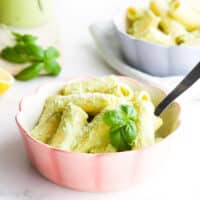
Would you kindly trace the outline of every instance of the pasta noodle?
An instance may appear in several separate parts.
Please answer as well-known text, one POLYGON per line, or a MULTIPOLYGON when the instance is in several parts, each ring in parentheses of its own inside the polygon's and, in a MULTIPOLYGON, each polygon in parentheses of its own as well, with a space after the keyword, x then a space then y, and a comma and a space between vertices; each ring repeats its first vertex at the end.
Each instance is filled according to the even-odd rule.
POLYGON ((139 19, 143 14, 143 10, 136 9, 135 7, 131 6, 127 8, 127 18, 128 20, 133 21, 139 19))
POLYGON ((133 135, 137 130, 135 142, 129 144, 128 149, 132 148, 135 149, 151 145, 156 142, 155 139, 155 132, 162 124, 162 120, 154 115, 154 107, 148 93, 144 91, 135 91, 127 84, 118 80, 114 77, 106 77, 70 83, 65 86, 58 95, 53 95, 47 98, 39 120, 35 127, 31 130, 31 135, 39 141, 64 150, 88 153, 92 153, 115 152, 121 150, 116 148, 111 141, 110 132, 118 128, 122 128, 120 134, 123 134, 123 131, 128 130, 131 131, 133 135), (114 117, 120 117, 113 119, 118 121, 117 127, 110 127, 104 120, 104 114, 108 111, 115 112, 114 117), (133 123, 135 130, 130 127, 126 130, 126 123, 133 123))
POLYGON ((61 94, 64 95, 76 94, 85 93, 100 93, 111 94, 115 91, 118 86, 116 79, 112 76, 108 76, 108 77, 97 78, 91 79, 85 81, 81 81, 73 83, 68 84, 61 90, 61 94))
POLYGON ((42 142, 47 143, 49 140, 53 135, 56 131, 59 125, 59 124, 61 117, 61 113, 59 112, 54 112, 52 113, 40 123, 31 131, 31 135, 38 140, 42 142))
POLYGON ((189 7, 180 2, 175 0, 171 4, 171 9, 170 13, 172 17, 182 24, 190 31, 200 29, 200 14, 193 10, 189 7))
POLYGON ((127 33, 137 38, 160 44, 169 46, 170 45, 193 44, 200 45, 199 38, 197 38, 193 32, 200 31, 200 13, 197 8, 196 10, 194 4, 190 3, 190 4, 182 1, 176 0, 172 0, 168 2, 161 0, 151 0, 149 4, 149 9, 139 11, 140 9, 131 6, 127 10, 127 16, 128 22, 127 29, 127 33))
POLYGON ((133 102, 134 102, 135 108, 136 108, 138 112, 140 117, 137 123, 138 131, 138 136, 134 146, 133 145, 133 149, 135 149, 151 145, 155 143, 155 133, 158 128, 162 125, 162 120, 154 115, 154 107, 150 100, 149 94, 143 91, 139 93, 138 93, 133 102))
POLYGON ((49 143, 50 145, 66 150, 73 150, 79 142, 84 132, 83 131, 84 128, 87 124, 87 120, 88 116, 86 112, 79 107, 70 103, 66 108, 66 109, 63 113, 59 126, 55 134, 49 143))
POLYGON ((107 76, 109 77, 105 77, 92 79, 85 81, 68 84, 61 90, 61 94, 65 96, 72 94, 91 93, 96 93, 113 94, 116 96, 123 97, 132 98, 130 97, 134 94, 133 93, 129 87, 129 86, 126 85, 121 83, 122 84, 118 84, 116 80, 113 76, 107 76))
POLYGON ((126 97, 127 99, 131 99, 133 96, 134 95, 133 92, 129 86, 125 84, 121 83, 120 83, 117 88, 117 89, 113 94, 120 97, 126 97))
POLYGON ((168 10, 167 7, 166 1, 160 0, 151 0, 150 3, 150 8, 155 15, 160 16, 166 15, 168 10))
POLYGON ((175 37, 182 35, 186 35, 187 33, 187 32, 184 26, 173 19, 169 17, 166 17, 162 19, 159 24, 159 29, 160 27, 162 31, 167 34, 171 34, 174 38, 175 37))
POLYGON ((141 35, 147 30, 151 27, 157 27, 159 23, 160 18, 154 15, 153 12, 149 11, 146 11, 142 17, 134 23, 133 24, 132 28, 134 33, 138 35, 141 35))
POLYGON ((114 105, 125 102, 127 101, 123 98, 117 97, 113 95, 97 93, 86 93, 84 94, 74 94, 66 96, 55 95, 48 98, 41 116, 39 123, 42 123, 48 119, 53 113, 58 112, 63 112, 68 103, 72 103, 80 107, 86 112, 92 114, 98 113, 107 106, 110 105, 114 105))
MULTIPOLYGON (((96 115, 92 122, 88 125, 86 132, 84 135, 77 148, 78 151, 87 152, 88 152, 89 154, 90 150, 101 147, 102 148, 106 148, 109 143, 110 143, 109 134, 109 127, 104 123, 102 118, 103 114, 104 113, 99 113, 101 114, 96 115)), ((75 150, 76 152, 76 149, 75 150)))
POLYGON ((164 33, 157 29, 153 27, 152 27, 148 29, 144 34, 140 36, 141 39, 153 42, 160 44, 167 45, 173 45, 174 43, 174 42, 170 36, 169 35, 165 35, 164 33))

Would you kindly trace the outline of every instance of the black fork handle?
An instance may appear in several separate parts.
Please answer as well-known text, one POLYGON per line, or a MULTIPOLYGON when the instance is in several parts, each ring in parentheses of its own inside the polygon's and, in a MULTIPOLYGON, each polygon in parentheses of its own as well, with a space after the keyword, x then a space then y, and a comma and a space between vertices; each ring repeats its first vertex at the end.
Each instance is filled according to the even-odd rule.
POLYGON ((167 106, 171 104, 174 100, 175 99, 180 95, 194 84, 200 77, 200 63, 198 63, 186 76, 176 87, 176 88, 169 93, 161 102, 156 108, 155 111, 155 115, 158 116, 162 113, 167 106))

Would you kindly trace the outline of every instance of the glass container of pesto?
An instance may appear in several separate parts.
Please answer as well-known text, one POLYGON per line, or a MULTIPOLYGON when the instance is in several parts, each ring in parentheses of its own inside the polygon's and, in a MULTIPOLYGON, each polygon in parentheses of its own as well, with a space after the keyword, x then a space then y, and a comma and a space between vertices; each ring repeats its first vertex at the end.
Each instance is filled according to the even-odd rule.
POLYGON ((3 24, 10 25, 18 27, 31 27, 39 25, 45 23, 51 17, 52 11, 52 0, 0 0, 0 23, 3 24))

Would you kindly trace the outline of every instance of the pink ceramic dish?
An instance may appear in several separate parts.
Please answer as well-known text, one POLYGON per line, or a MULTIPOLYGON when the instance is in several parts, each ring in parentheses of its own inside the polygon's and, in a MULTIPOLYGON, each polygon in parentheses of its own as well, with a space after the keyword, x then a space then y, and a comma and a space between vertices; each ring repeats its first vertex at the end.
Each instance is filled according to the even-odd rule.
MULTIPOLYGON (((157 134, 161 136, 168 135, 164 140, 147 148, 144 148, 140 150, 115 153, 92 154, 72 152, 69 152, 51 147, 36 140, 30 135, 30 131, 37 122, 42 110, 46 98, 50 95, 58 92, 69 80, 65 82, 56 82, 47 84, 39 89, 33 95, 23 98, 19 107, 19 111, 16 117, 16 121, 23 139, 28 156, 32 163, 43 176, 56 183, 65 187, 83 191, 90 191, 94 192, 107 191, 116 191, 133 185, 146 179, 150 175, 159 170, 164 162, 169 162, 170 150, 175 145, 177 136, 179 136, 180 114, 180 106, 176 103, 171 104, 162 116, 164 124, 157 134)), ((163 91, 157 88, 141 84, 134 80, 126 77, 119 77, 120 81, 126 82, 133 88, 138 90, 143 89, 147 90, 151 95, 153 103, 157 105, 165 95, 163 91)))

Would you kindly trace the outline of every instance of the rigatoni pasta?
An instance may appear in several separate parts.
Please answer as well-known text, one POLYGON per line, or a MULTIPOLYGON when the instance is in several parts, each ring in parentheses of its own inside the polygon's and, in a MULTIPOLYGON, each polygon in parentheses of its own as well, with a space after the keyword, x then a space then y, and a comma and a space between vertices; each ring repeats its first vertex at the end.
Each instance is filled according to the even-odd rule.
POLYGON ((139 19, 135 21, 129 29, 129 32, 139 36, 139 35, 143 35, 145 31, 152 27, 157 27, 159 23, 160 19, 160 18, 154 15, 153 12, 149 11, 145 11, 144 13, 139 19))
POLYGON ((123 84, 119 84, 114 76, 108 76, 110 77, 96 78, 83 81, 78 81, 74 83, 67 84, 61 91, 60 94, 64 96, 66 96, 72 94, 91 93, 96 93, 111 94, 115 94, 115 96, 120 97, 125 97, 130 98, 133 94, 129 86, 123 84))
POLYGON ((191 44, 193 43, 200 44, 199 39, 195 36, 194 32, 200 31, 200 13, 189 4, 178 0, 165 1, 161 0, 150 0, 149 8, 140 12, 138 8, 132 6, 127 9, 127 33, 139 39, 146 40, 151 42, 169 46, 172 45, 191 44))
MULTIPOLYGON (((104 148, 105 150, 110 143, 108 131, 109 131, 109 127, 104 123, 102 118, 103 114, 103 112, 95 116, 91 123, 89 123, 85 130, 85 134, 81 139, 75 151, 87 152, 88 153, 93 152, 97 152, 97 149, 101 148, 101 152, 104 148)), ((116 150, 113 146, 112 150, 115 152, 116 150)), ((102 151, 104 152, 106 150, 102 151)))
POLYGON ((95 78, 66 84, 59 94, 51 96, 46 100, 44 107, 39 120, 31 132, 31 135, 36 139, 42 142, 63 150, 88 153, 104 153, 135 149, 141 148, 156 143, 155 131, 162 125, 162 120, 154 115, 154 106, 149 95, 146 91, 134 91, 129 85, 113 76, 107 76, 109 77, 95 78), (115 145, 116 142, 123 146, 123 149, 115 145), (136 142, 130 142, 131 137, 136 142))
POLYGON ((167 10, 168 12, 167 8, 167 4, 166 1, 155 0, 151 0, 150 3, 149 8, 150 6, 151 11, 156 15, 159 16, 163 16, 167 15, 167 10))
POLYGON ((55 133, 59 125, 61 118, 61 112, 52 112, 43 120, 39 122, 37 126, 35 126, 31 132, 32 136, 38 140, 42 142, 47 143, 52 137, 55 133))
POLYGON ((182 2, 178 0, 175 0, 170 3, 170 9, 169 13, 172 17, 185 26, 188 31, 191 31, 200 29, 200 13, 199 13, 192 9, 188 6, 186 5, 182 2))
POLYGON ((131 6, 127 8, 127 19, 132 21, 136 20, 142 16, 143 16, 143 14, 144 10, 138 9, 132 6, 131 6))
POLYGON ((189 34, 188 33, 185 27, 172 18, 168 16, 165 16, 167 17, 161 19, 159 23, 159 29, 167 35, 170 35, 174 37, 174 38, 178 36, 185 35, 189 34))
POLYGON ((86 126, 87 122, 88 114, 85 112, 79 107, 71 103, 67 105, 62 115, 59 126, 56 131, 51 140, 49 143, 50 145, 61 149, 68 150, 72 150, 76 148, 77 144, 80 140, 84 132, 84 127, 86 126))

